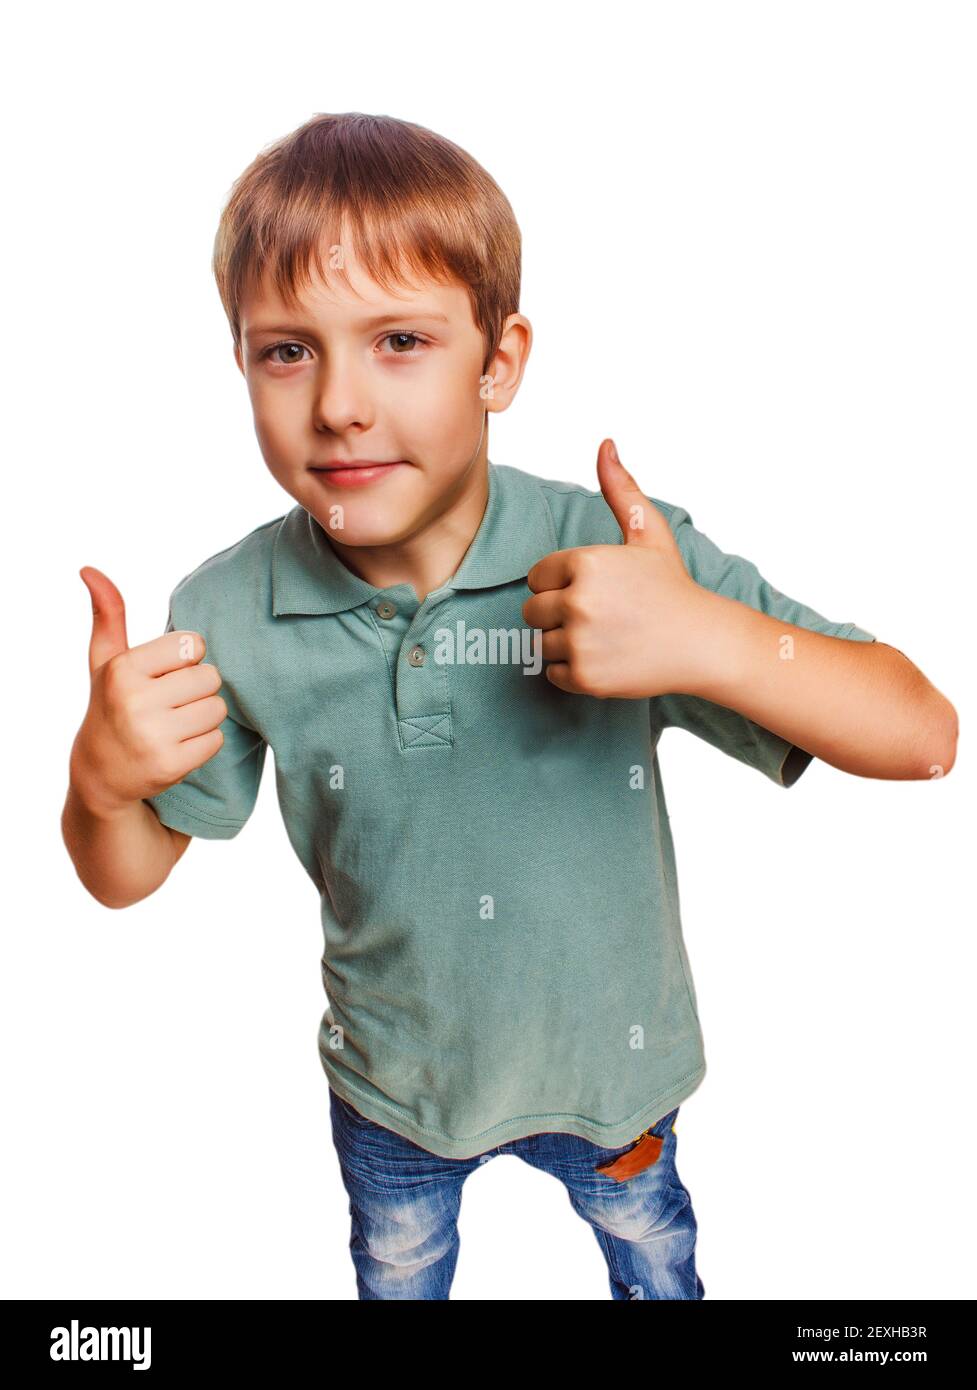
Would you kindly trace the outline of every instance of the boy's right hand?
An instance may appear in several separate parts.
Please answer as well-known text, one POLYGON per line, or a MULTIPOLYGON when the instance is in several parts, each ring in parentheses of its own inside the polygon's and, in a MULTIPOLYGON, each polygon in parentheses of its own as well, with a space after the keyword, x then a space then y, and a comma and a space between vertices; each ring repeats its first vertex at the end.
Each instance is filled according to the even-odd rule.
POLYGON ((200 664, 206 652, 206 640, 197 632, 172 631, 134 648, 128 647, 124 600, 115 585, 99 570, 85 566, 79 572, 92 597, 93 619, 89 653, 91 689, 88 711, 72 747, 69 779, 80 797, 96 813, 110 815, 169 788, 214 756, 224 744, 220 726, 229 711, 217 692, 223 682, 214 664, 200 664))

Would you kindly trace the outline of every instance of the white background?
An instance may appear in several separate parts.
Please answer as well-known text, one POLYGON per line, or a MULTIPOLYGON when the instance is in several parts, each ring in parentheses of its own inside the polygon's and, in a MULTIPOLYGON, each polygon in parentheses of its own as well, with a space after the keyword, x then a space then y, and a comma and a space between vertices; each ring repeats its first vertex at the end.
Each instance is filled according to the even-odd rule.
MULTIPOLYGON (((975 335, 975 15, 965 3, 811 3, 283 6, 237 4, 39 6, 11 21, 4 73, 4 591, 8 594, 4 915, 1 1019, 3 1297, 355 1299, 347 1214, 315 1039, 322 1008, 318 898, 285 839, 269 756, 254 818, 234 842, 196 841, 156 895, 120 913, 103 908, 82 888, 59 835, 69 749, 87 705, 90 598, 77 570, 95 564, 123 590, 132 645, 163 632, 170 589, 201 561, 293 506, 262 462, 208 259, 221 206, 233 180, 261 148, 318 112, 358 110, 417 120, 469 149, 508 193, 524 235, 523 305, 536 337, 518 401, 491 422, 491 461, 596 488, 596 447, 609 434, 646 492, 682 507, 721 548, 749 557, 779 590, 902 649, 958 707, 962 729, 957 764, 945 781, 899 782, 855 778, 816 760, 789 791, 677 729, 665 733, 660 756, 676 842, 683 917, 703 1023, 709 1074, 678 1116, 678 1164, 699 1221, 698 1264, 708 1300, 974 1298, 973 794, 970 783, 975 335)), ((465 1186, 454 1299, 585 1300, 611 1296, 600 1248, 558 1182, 508 1155, 479 1169, 465 1186)))

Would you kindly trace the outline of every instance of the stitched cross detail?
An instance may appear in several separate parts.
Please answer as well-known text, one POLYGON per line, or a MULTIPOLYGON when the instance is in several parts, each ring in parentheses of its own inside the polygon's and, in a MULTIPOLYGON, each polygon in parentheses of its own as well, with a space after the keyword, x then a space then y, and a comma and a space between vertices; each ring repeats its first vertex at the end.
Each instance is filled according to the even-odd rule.
POLYGON ((402 738, 405 746, 409 748, 445 746, 451 747, 450 728, 450 716, 447 712, 432 715, 420 716, 399 720, 402 738))

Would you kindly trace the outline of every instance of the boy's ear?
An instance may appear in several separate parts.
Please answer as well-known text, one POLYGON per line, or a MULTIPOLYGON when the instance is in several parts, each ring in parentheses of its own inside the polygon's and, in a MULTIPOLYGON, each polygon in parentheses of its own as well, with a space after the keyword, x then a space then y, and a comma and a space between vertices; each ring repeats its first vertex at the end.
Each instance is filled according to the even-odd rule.
POLYGON ((531 350, 533 338, 532 325, 527 317, 518 313, 512 313, 506 319, 495 355, 488 366, 487 373, 493 382, 493 395, 488 398, 487 411, 501 412, 508 408, 518 391, 531 350))

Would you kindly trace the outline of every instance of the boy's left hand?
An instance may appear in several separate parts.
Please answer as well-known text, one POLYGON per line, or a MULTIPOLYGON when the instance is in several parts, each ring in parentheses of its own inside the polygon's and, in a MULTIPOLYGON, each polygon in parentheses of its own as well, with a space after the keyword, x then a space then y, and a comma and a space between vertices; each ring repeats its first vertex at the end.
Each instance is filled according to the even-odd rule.
POLYGON ((605 440, 599 448, 597 470, 601 490, 623 533, 624 545, 596 545, 555 551, 533 565, 526 579, 534 594, 521 609, 528 625, 543 630, 542 653, 547 679, 567 692, 606 698, 645 698, 668 693, 694 694, 709 688, 716 661, 716 644, 724 600, 691 579, 668 522, 619 461, 612 440, 605 440))

